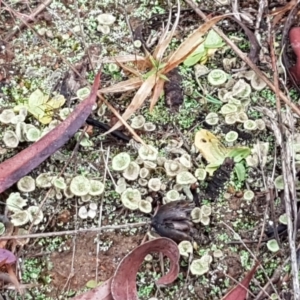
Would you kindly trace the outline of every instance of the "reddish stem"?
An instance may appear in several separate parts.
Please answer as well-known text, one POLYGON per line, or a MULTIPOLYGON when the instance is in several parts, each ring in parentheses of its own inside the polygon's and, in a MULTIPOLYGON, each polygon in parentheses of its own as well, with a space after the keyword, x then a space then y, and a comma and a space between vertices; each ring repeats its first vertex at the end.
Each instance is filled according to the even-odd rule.
POLYGON ((293 27, 289 32, 289 37, 291 45, 292 48, 297 58, 297 60, 296 65, 290 68, 290 72, 298 83, 300 83, 300 27, 293 27))

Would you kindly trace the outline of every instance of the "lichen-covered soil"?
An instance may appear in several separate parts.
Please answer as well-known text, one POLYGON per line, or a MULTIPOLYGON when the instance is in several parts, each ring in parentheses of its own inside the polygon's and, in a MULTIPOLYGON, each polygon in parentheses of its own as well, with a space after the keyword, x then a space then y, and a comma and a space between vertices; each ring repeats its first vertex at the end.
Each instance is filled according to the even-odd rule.
MULTIPOLYGON (((258 260, 261 264, 250 284, 248 299, 294 299, 290 257, 290 248, 286 228, 284 190, 282 148, 278 141, 280 130, 290 132, 283 144, 291 146, 287 156, 291 158, 288 178, 297 185, 296 176, 299 161, 300 137, 298 130, 299 116, 282 102, 282 118, 285 125, 280 126, 275 116, 278 103, 274 92, 263 83, 228 45, 222 41, 221 45, 213 47, 190 65, 182 63, 168 74, 163 93, 150 113, 149 108, 150 96, 130 117, 127 122, 147 145, 152 145, 158 153, 156 158, 150 162, 139 154, 140 145, 124 125, 112 134, 104 135, 105 130, 118 122, 117 116, 99 98, 86 124, 80 128, 80 132, 29 174, 34 180, 36 187, 27 193, 16 183, 0 195, 0 219, 6 228, 1 231, 2 235, 38 234, 27 242, 1 241, 1 248, 9 249, 19 258, 14 271, 25 293, 21 296, 12 282, 0 282, 0 299, 69 299, 110 278, 123 257, 150 237, 158 234, 148 225, 158 208, 170 200, 166 194, 171 190, 177 190, 179 199, 211 207, 211 214, 196 224, 197 237, 193 242, 193 254, 181 257, 179 278, 170 286, 158 289, 154 281, 169 269, 167 260, 163 272, 159 255, 154 253, 143 263, 137 276, 137 288, 140 299, 220 299, 244 277, 258 260), (114 156, 125 151, 147 175, 130 178, 114 168, 112 162, 114 156), (104 184, 104 192, 76 195, 70 191, 71 180, 78 175, 104 184), (20 221, 13 206, 8 204, 13 197, 25 200, 24 211, 31 206, 40 206, 43 214, 39 223, 29 218, 26 222, 20 221), (131 210, 124 206, 120 196, 128 187, 138 191, 142 199, 151 203, 150 212, 143 212, 143 208, 131 210), (249 150, 246 158, 234 156, 237 167, 227 172, 210 174, 211 169, 217 169, 224 154, 241 147, 249 150), (193 275, 189 268, 193 260, 200 258, 209 253, 213 258, 208 271, 201 275, 193 275), (178 185, 177 168, 189 171, 196 182, 186 188, 178 185), (212 83, 208 75, 213 69, 226 72, 223 85, 212 83), (53 188, 36 181, 43 174, 56 180, 53 188), (108 230, 97 232, 88 230, 101 226, 113 226, 108 230), (195 135, 202 129, 200 146, 195 145, 195 135), (278 224, 283 227, 283 232, 278 238, 274 230, 278 224), (77 229, 86 229, 86 233, 74 234, 77 229), (158 179, 158 188, 152 183, 152 178, 158 179), (12 231, 8 225, 11 221, 15 226, 12 231), (62 235, 54 235, 61 231, 69 231, 62 235), (207 164, 217 163, 208 170, 207 164), (141 222, 141 226, 126 226, 141 222), (146 124, 138 125, 143 118, 146 124)), ((37 8, 41 8, 40 1, 0 1, 0 163, 20 152, 63 121, 88 93, 85 89, 93 83, 97 71, 101 68, 101 88, 108 88, 117 83, 137 76, 145 81, 149 75, 141 62, 114 61, 107 58, 125 55, 146 57, 146 51, 153 52, 170 16, 167 1, 92 1, 81 0, 45 1, 45 8, 35 14, 37 8), (14 121, 6 121, 7 111, 14 110, 14 121), (98 20, 103 13, 110 24, 98 20)), ((241 22, 259 37, 261 49, 257 54, 256 64, 273 83, 273 69, 268 34, 268 18, 272 19, 266 11, 260 21, 259 4, 255 1, 234 1, 238 6, 220 1, 209 0, 197 3, 206 15, 238 12, 242 14, 241 22)), ((175 51, 184 40, 204 22, 186 2, 182 1, 178 25, 164 57, 175 51)), ((246 56, 255 45, 239 24, 227 18, 217 24, 246 56)), ((106 100, 122 115, 138 91, 124 89, 115 93, 102 93, 106 100)), ((286 14, 274 26, 273 43, 278 68, 282 70, 280 41, 286 14)), ((299 94, 288 81, 279 87, 298 105, 299 94)), ((174 1, 171 21, 171 25, 175 23, 176 5, 174 1)), ((277 1, 273 6, 278 9, 284 6, 285 1, 277 1)), ((289 59, 294 62, 293 52, 289 51, 289 59)), ((280 72, 279 77, 285 79, 285 72, 280 72)), ((78 191, 86 188, 78 185, 78 191)))

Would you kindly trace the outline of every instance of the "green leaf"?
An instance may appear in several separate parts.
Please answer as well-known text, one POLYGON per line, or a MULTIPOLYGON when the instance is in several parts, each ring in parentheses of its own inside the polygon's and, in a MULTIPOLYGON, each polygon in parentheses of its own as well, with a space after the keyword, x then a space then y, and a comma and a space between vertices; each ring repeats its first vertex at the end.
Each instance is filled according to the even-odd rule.
POLYGON ((204 42, 205 49, 206 48, 211 49, 220 48, 220 47, 224 46, 224 44, 222 39, 214 30, 210 30, 204 42))
POLYGON ((150 61, 153 66, 153 67, 158 68, 159 64, 159 62, 154 59, 152 55, 149 55, 149 57, 150 61))
POLYGON ((89 280, 86 284, 86 287, 91 289, 97 287, 97 285, 98 285, 96 281, 92 279, 93 280, 89 280))
POLYGON ((242 147, 238 148, 235 148, 231 150, 228 154, 228 157, 230 157, 234 159, 234 162, 238 163, 239 162, 247 157, 251 152, 250 148, 246 147, 242 147))
POLYGON ((142 76, 144 80, 145 80, 151 76, 156 73, 158 73, 158 70, 155 68, 152 69, 142 76))
POLYGON ((207 54, 207 52, 204 47, 204 46, 203 42, 191 55, 187 57, 185 61, 182 63, 186 66, 189 67, 194 65, 202 59, 203 56, 204 58, 207 54))
POLYGON ((167 64, 165 63, 161 63, 159 64, 157 69, 160 70, 164 68, 167 64))
POLYGON ((163 75, 165 74, 161 74, 158 76, 162 79, 166 81, 170 81, 167 76, 163 75))
POLYGON ((47 101, 49 97, 48 95, 44 95, 42 91, 38 89, 37 89, 30 95, 28 101, 28 105, 31 107, 35 107, 39 106, 43 104, 47 101))
POLYGON ((224 103, 223 102, 209 95, 207 95, 206 98, 207 102, 210 102, 211 103, 220 105, 224 103))
POLYGON ((218 169, 223 162, 223 160, 219 160, 219 161, 212 163, 208 164, 205 168, 205 171, 211 176, 212 176, 214 172, 218 169))
POLYGON ((235 172, 239 181, 242 182, 245 180, 246 172, 246 170, 244 164, 241 162, 237 163, 236 162, 234 169, 235 172))

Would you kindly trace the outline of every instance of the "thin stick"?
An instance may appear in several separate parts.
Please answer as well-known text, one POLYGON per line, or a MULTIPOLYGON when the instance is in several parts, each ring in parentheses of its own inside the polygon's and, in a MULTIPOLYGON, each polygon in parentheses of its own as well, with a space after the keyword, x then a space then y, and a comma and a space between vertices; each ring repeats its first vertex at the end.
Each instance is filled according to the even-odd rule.
MULTIPOLYGON (((288 236, 290 249, 292 276, 294 295, 295 293, 295 299, 300 299, 300 286, 298 277, 299 275, 297 260, 296 246, 295 243, 297 230, 296 226, 297 222, 297 212, 295 192, 295 186, 294 181, 290 182, 289 181, 290 178, 295 179, 295 172, 291 173, 290 164, 291 160, 288 154, 288 143, 281 143, 281 149, 282 167, 284 182, 284 196, 286 213, 288 217, 288 236), (294 225, 292 221, 292 220, 294 220, 294 225)), ((274 83, 275 89, 276 105, 277 115, 280 133, 284 140, 288 140, 289 132, 288 130, 284 130, 282 122, 281 111, 281 104, 278 96, 280 92, 279 89, 279 84, 278 73, 275 56, 274 45, 274 37, 271 33, 269 37, 269 42, 271 54, 272 63, 274 74, 274 83)), ((294 119, 290 114, 290 118, 286 118, 291 121, 289 123, 293 135, 294 128, 291 119, 294 119)), ((277 228, 275 228, 276 237, 278 238, 277 228)), ((288 114, 289 109, 287 109, 288 114)))
POLYGON ((82 26, 80 17, 79 12, 78 1, 74 1, 75 5, 76 14, 78 23, 80 28, 80 32, 83 45, 87 52, 87 57, 88 55, 89 62, 93 71, 95 72, 95 67, 92 60, 89 49, 86 43, 85 39, 85 35, 83 30, 83 26, 82 26))
MULTIPOLYGON (((98 90, 97 95, 106 105, 114 114, 119 120, 129 131, 133 136, 134 139, 138 142, 144 145, 145 146, 147 146, 145 142, 140 138, 132 128, 132 127, 127 124, 127 123, 113 106, 104 98, 102 94, 101 94, 98 90)), ((105 135, 106 133, 102 134, 105 135)))
MULTIPOLYGON (((213 26, 213 28, 218 35, 231 47, 233 51, 235 51, 238 56, 251 67, 251 68, 273 91, 274 92, 276 92, 276 89, 274 85, 246 55, 216 26, 213 26)), ((280 90, 278 96, 296 113, 299 117, 300 115, 300 110, 297 105, 289 100, 288 97, 282 92, 280 90)), ((205 14, 199 9, 193 0, 185 0, 185 2, 189 4, 195 11, 204 21, 208 21, 209 20, 205 14)))
MULTIPOLYGON (((75 235, 74 234, 72 241, 73 245, 72 254, 72 259, 71 263, 70 270, 68 277, 64 286, 62 289, 61 293, 66 290, 68 283, 69 285, 70 280, 74 275, 74 264, 76 248, 76 240, 77 236, 75 235)), ((75 223, 75 230, 77 226, 77 225, 78 207, 76 202, 76 211, 74 223, 75 223)))
MULTIPOLYGON (((234 229, 229 226, 229 225, 222 221, 220 222, 227 227, 233 234, 238 236, 241 242, 247 251, 250 253, 254 260, 259 262, 259 261, 252 251, 247 246, 244 242, 235 231, 234 229)), ((278 294, 275 287, 270 279, 262 265, 260 264, 259 266, 262 270, 268 281, 272 287, 274 291, 277 295, 279 300, 281 299, 278 294)), ((271 296, 266 293, 267 292, 263 292, 269 297, 271 296)), ((263 290, 263 288, 259 285, 260 290, 263 290)), ((227 277, 227 274, 226 275, 227 277)))
POLYGON ((3 240, 11 240, 24 239, 31 238, 35 239, 51 237, 67 235, 73 235, 85 233, 96 232, 111 230, 116 230, 121 229, 132 228, 141 227, 150 224, 147 222, 140 222, 138 223, 134 223, 119 225, 111 225, 100 227, 87 229, 71 230, 64 231, 58 232, 43 233, 31 234, 24 235, 6 236, 2 236, 0 237, 0 241, 3 240))
MULTIPOLYGON (((51 4, 52 0, 47 0, 42 3, 28 16, 27 17, 28 20, 34 20, 37 15, 41 12, 50 4, 51 4)), ((11 39, 17 32, 17 31, 22 29, 25 25, 23 22, 20 26, 11 32, 6 35, 4 39, 4 41, 7 41, 11 39)), ((6 8, 11 9, 6 3, 2 0, 2 2, 6 8)), ((21 19, 22 22, 24 21, 21 19)))
MULTIPOLYGON (((104 162, 105 166, 104 174, 103 179, 104 188, 105 190, 106 176, 107 178, 108 162, 110 153, 110 149, 109 146, 107 150, 106 159, 103 154, 102 157, 102 158, 104 162)), ((98 281, 98 267, 99 249, 100 233, 97 234, 96 255, 96 274, 95 279, 97 283, 98 281)), ((101 200, 99 212, 98 226, 101 227, 102 221, 103 205, 104 195, 104 191, 101 197, 101 200)), ((102 146, 102 142, 101 145, 101 149, 103 149, 102 146)))
POLYGON ((257 37, 259 35, 260 27, 264 12, 265 12, 265 9, 268 5, 268 1, 266 0, 260 0, 259 3, 259 7, 256 20, 255 29, 255 36, 257 37))

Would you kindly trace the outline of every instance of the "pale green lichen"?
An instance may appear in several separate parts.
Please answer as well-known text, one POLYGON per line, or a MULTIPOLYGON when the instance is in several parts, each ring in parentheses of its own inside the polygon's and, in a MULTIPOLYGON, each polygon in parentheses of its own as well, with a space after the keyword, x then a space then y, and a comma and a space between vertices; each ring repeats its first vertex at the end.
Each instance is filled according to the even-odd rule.
POLYGON ((210 84, 214 86, 220 86, 224 84, 227 80, 228 79, 227 75, 224 71, 219 69, 214 69, 216 70, 213 70, 208 74, 207 79, 210 84))

